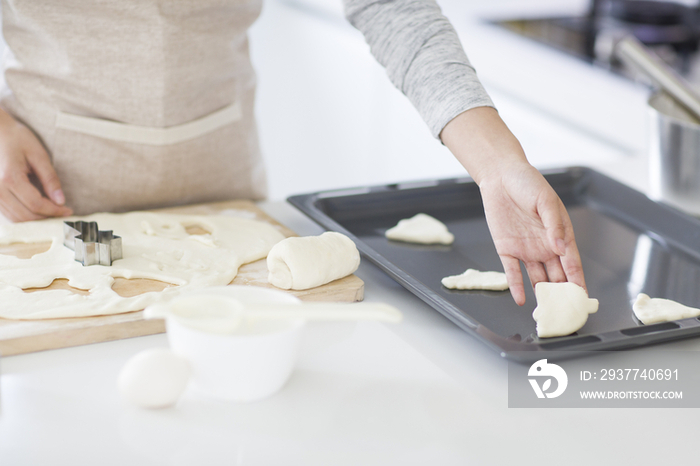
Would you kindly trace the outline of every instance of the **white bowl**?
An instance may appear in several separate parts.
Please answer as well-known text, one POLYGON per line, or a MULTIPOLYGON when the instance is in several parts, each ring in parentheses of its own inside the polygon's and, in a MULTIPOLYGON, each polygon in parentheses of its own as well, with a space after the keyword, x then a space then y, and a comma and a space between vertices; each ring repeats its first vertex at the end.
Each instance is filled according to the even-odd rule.
MULTIPOLYGON (((258 321, 243 326, 230 334, 212 333, 186 325, 174 315, 167 315, 166 320, 167 335, 172 351, 190 360, 193 369, 192 388, 206 395, 223 399, 244 402, 259 400, 271 396, 282 388, 293 371, 304 324, 302 320, 278 320, 258 321)), ((298 298, 281 291, 249 286, 226 286, 186 293, 168 303, 169 306, 193 305, 201 295, 202 306, 213 297, 232 298, 244 304, 295 303, 300 302, 298 298)))

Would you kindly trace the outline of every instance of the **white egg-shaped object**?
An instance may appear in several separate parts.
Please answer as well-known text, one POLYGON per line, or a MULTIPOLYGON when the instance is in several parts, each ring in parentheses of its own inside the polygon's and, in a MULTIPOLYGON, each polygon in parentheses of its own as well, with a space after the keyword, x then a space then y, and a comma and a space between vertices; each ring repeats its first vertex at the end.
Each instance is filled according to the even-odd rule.
POLYGON ((174 353, 166 348, 155 348, 140 352, 127 361, 118 377, 118 389, 125 399, 137 406, 144 408, 164 408, 172 406, 176 403, 186 388, 192 373, 191 365, 187 359, 174 353))

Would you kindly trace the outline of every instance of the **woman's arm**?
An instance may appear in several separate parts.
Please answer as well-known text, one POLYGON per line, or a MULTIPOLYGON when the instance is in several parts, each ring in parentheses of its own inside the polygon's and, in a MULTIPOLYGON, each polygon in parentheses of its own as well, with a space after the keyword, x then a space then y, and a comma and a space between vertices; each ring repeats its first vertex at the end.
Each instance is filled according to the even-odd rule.
POLYGON ((585 288, 585 282, 570 220, 561 200, 539 172, 529 164, 519 143, 500 118, 464 52, 455 31, 433 0, 344 0, 347 19, 364 34, 374 56, 386 69, 390 79, 414 104, 435 137, 440 138, 467 170, 480 187, 487 221, 497 250, 508 278, 514 300, 521 305, 525 302, 524 286, 519 261, 524 263, 533 286, 539 281, 571 281, 585 288))
POLYGON ((532 285, 542 281, 562 282, 570 281, 585 288, 585 280, 571 222, 563 203, 541 174, 529 164, 519 143, 493 108, 482 107, 469 110, 459 115, 446 125, 441 134, 443 141, 479 185, 487 221, 496 248, 504 268, 514 300, 521 306, 525 303, 524 285, 520 267, 520 260, 524 263, 532 285))
POLYGON ((451 24, 442 14, 437 4, 431 0, 344 0, 346 16, 351 23, 364 34, 372 53, 379 63, 384 66, 392 83, 409 98, 427 124, 433 136, 437 138, 447 123, 463 112, 472 108, 487 106, 493 107, 493 103, 481 84, 462 47, 458 37, 451 24))

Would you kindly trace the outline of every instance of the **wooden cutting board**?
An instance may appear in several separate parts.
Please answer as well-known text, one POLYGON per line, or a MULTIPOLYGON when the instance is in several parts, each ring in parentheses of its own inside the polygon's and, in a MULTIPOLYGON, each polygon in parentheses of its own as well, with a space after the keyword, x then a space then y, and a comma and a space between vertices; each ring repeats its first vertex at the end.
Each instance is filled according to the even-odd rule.
MULTIPOLYGON (((0 355, 6 356, 115 340, 159 333, 164 333, 164 320, 144 320, 142 311, 106 316, 24 321, 0 319, 0 355)), ((297 236, 294 232, 275 221, 250 201, 229 201, 223 202, 158 210, 162 212, 196 215, 213 215, 224 212, 271 223, 279 228, 285 236, 297 236)), ((290 292, 304 301, 323 301, 346 302, 362 301, 364 294, 364 283, 355 274, 314 289, 290 292)), ((275 288, 267 282, 267 262, 263 259, 240 267, 238 274, 231 284, 275 288)), ((164 283, 145 279, 116 279, 113 288, 121 296, 132 296, 150 291, 159 291, 168 286, 164 283)), ((28 257, 48 249, 51 243, 0 245, 0 253, 28 257)), ((75 292, 86 293, 69 287, 65 280, 55 280, 47 289, 70 289, 75 292)), ((203 233, 195 228, 188 231, 192 234, 203 233)), ((37 290, 24 290, 30 292, 37 290)))

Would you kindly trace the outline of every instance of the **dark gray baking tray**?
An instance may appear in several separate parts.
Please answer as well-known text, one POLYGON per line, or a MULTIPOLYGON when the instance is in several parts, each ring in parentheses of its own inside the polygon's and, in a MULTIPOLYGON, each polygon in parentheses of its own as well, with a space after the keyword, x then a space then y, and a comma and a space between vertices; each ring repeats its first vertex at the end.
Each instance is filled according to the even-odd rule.
POLYGON ((639 291, 654 297, 668 298, 693 307, 700 307, 700 221, 663 204, 652 201, 643 194, 589 168, 573 167, 543 173, 565 203, 573 223, 590 296, 599 299, 600 308, 575 335, 540 340, 536 335, 532 312, 536 304, 532 288, 526 285, 527 303, 522 307, 515 305, 509 292, 454 291, 444 288, 440 281, 444 276, 462 273, 468 268, 484 270, 503 270, 486 225, 478 187, 471 179, 450 179, 323 192, 290 197, 288 201, 327 229, 343 232, 354 240, 362 254, 427 303, 505 357, 525 362, 545 357, 548 351, 581 351, 623 349, 700 335, 700 319, 694 318, 644 326, 633 316, 632 305, 639 291), (457 240, 450 246, 421 246, 389 241, 383 234, 400 220, 421 212, 434 216, 446 224, 457 240), (524 350, 533 357, 522 356, 524 350))

